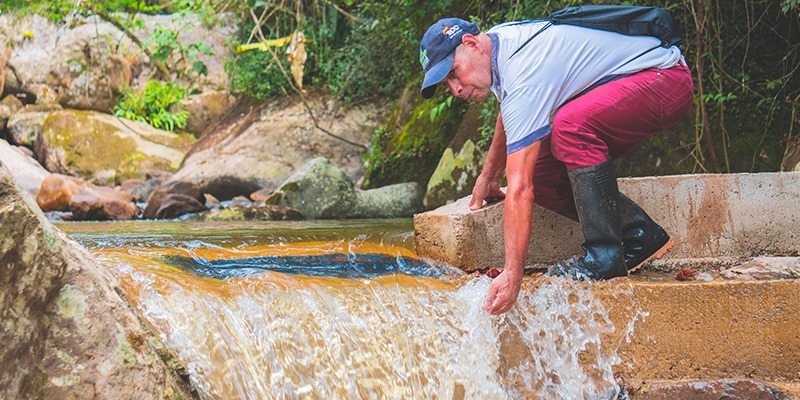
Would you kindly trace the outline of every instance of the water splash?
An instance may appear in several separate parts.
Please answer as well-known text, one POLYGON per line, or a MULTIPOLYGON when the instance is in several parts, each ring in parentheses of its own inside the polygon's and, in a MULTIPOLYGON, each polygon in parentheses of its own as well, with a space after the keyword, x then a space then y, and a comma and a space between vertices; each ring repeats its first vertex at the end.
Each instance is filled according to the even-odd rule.
MULTIPOLYGON (((618 394, 612 368, 620 362, 609 336, 621 340, 630 335, 616 331, 605 306, 597 297, 595 285, 558 279, 527 278, 517 303, 507 315, 493 317, 482 309, 491 280, 485 277, 472 278, 454 272, 438 277, 393 274, 346 279, 338 277, 289 275, 272 271, 221 280, 188 273, 163 261, 166 256, 211 259, 267 257, 305 253, 318 254, 347 253, 349 260, 369 246, 362 241, 346 240, 327 243, 295 242, 283 237, 262 245, 263 241, 235 238, 203 244, 203 237, 181 243, 173 237, 168 247, 152 247, 167 240, 148 233, 154 240, 135 237, 126 243, 148 246, 131 248, 123 241, 115 242, 116 249, 102 246, 108 238, 92 237, 93 251, 119 278, 124 289, 170 350, 183 362, 199 390, 214 399, 389 398, 504 399, 610 399, 618 394)), ((413 256, 406 252, 385 247, 399 268, 413 256)), ((641 312, 615 325, 629 333, 638 319, 648 316, 641 312)), ((613 299, 619 306, 625 299, 613 299)))

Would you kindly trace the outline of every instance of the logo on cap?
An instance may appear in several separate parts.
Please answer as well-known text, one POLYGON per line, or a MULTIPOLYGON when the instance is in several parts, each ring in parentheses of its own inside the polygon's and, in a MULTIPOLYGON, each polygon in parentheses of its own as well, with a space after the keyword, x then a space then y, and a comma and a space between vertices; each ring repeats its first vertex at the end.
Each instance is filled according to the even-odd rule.
POLYGON ((427 49, 420 49, 420 62, 422 65, 423 69, 426 68, 428 63, 429 63, 429 59, 427 55, 427 49))
POLYGON ((461 29, 459 25, 454 25, 452 26, 448 26, 444 28, 443 33, 448 36, 448 38, 452 39, 455 35, 461 31, 461 29))

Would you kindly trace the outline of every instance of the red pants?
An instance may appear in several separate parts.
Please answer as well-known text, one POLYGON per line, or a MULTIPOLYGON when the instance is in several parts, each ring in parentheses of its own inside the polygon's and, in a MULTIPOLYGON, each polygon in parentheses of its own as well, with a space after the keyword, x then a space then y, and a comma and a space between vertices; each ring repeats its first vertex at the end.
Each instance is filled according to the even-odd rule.
POLYGON ((693 101, 693 85, 691 73, 686 66, 680 64, 668 69, 649 69, 602 85, 567 103, 556 112, 553 122, 551 134, 543 138, 534 172, 535 203, 545 208, 558 212, 572 201, 572 192, 566 171, 599 165, 609 159, 616 159, 628 152, 633 147, 658 132, 677 123, 691 109, 693 101))

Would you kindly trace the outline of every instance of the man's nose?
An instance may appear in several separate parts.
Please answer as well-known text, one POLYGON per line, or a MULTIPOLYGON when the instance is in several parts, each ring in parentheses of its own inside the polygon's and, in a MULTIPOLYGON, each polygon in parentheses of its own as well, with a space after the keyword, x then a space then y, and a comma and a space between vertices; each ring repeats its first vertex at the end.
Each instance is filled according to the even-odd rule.
POLYGON ((458 96, 462 90, 462 85, 461 87, 460 83, 453 79, 447 79, 446 83, 450 91, 453 96, 458 96))

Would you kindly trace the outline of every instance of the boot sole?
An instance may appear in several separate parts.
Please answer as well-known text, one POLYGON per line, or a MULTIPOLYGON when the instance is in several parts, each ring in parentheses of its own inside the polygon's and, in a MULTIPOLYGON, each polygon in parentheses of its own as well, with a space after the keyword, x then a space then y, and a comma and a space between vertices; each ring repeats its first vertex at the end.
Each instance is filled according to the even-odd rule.
POLYGON ((674 241, 670 238, 669 241, 658 250, 651 255, 651 256, 647 258, 636 266, 628 271, 629 274, 637 271, 643 267, 647 263, 652 260, 656 259, 660 259, 662 257, 670 250, 674 247, 674 241))

